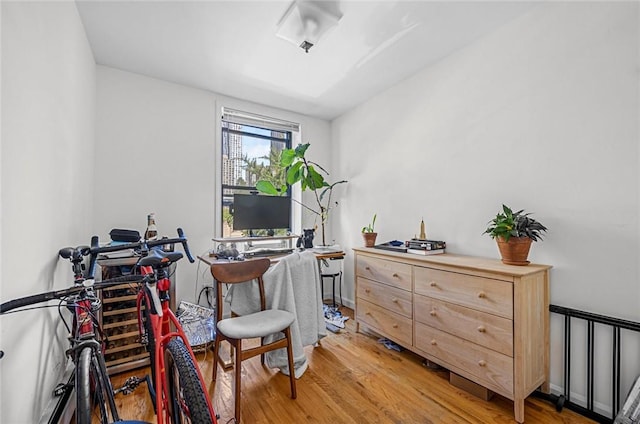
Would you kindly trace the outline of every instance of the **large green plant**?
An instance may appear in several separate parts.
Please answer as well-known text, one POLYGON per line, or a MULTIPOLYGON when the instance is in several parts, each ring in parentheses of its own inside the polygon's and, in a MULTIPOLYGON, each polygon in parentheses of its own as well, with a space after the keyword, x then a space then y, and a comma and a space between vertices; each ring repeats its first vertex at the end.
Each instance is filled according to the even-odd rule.
POLYGON ((299 144, 295 149, 285 149, 281 151, 279 166, 286 170, 286 183, 277 188, 271 181, 265 180, 259 180, 256 184, 256 189, 264 193, 274 195, 282 195, 287 192, 289 187, 300 183, 302 192, 309 190, 313 192, 314 197, 317 207, 313 207, 300 203, 303 207, 320 217, 322 233, 322 244, 325 245, 325 225, 328 219, 330 210, 339 203, 331 200, 333 188, 337 185, 348 182, 343 180, 332 183, 326 181, 324 175, 329 175, 327 171, 320 165, 306 158, 305 156, 310 144, 305 144, 299 144))
POLYGON ((503 238, 506 242, 512 237, 527 237, 535 241, 542 240, 542 232, 546 232, 547 228, 542 224, 529 216, 531 213, 524 213, 524 209, 513 213, 512 209, 505 205, 502 205, 502 212, 498 213, 494 219, 489 221, 489 225, 484 233, 489 235, 493 238, 503 238))

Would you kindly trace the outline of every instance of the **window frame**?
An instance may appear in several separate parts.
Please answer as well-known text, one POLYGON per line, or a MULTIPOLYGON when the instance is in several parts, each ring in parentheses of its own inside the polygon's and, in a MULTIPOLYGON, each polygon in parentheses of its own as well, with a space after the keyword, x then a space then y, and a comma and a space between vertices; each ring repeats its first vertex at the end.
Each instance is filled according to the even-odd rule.
MULTIPOLYGON (((229 195, 224 193, 227 188, 247 193, 255 189, 255 185, 249 185, 225 184, 223 180, 225 169, 224 161, 225 137, 225 131, 227 135, 236 134, 284 143, 283 148, 290 148, 300 142, 300 125, 296 123, 279 119, 223 107, 217 120, 218 124, 217 138, 219 141, 216 148, 216 164, 218 169, 215 187, 216 197, 215 195, 214 236, 219 237, 224 237, 224 216, 225 200, 229 195), (235 128, 225 128, 225 122, 241 125, 245 125, 268 131, 275 131, 288 134, 286 138, 275 137, 243 131, 235 128)), ((288 234, 296 234, 300 232, 302 211, 300 204, 301 193, 298 187, 288 190, 287 196, 291 198, 291 226, 288 234)))

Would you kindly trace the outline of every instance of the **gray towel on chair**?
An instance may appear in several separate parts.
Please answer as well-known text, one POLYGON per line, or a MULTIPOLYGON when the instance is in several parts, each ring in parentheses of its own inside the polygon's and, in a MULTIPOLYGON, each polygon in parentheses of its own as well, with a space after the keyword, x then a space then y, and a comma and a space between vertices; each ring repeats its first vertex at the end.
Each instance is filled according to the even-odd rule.
MULTIPOLYGON (((315 255, 311 252, 295 252, 282 258, 265 273, 264 278, 265 285, 266 305, 267 309, 280 309, 292 312, 297 317, 291 328, 295 373, 296 378, 300 378, 306 369, 308 364, 303 347, 316 344, 319 340, 327 334, 324 320, 318 263, 315 255)), ((231 286, 226 296, 225 300, 230 303, 232 311, 239 315, 245 315, 259 310, 259 293, 256 281, 231 286)), ((269 367, 280 368, 282 372, 289 375, 286 348, 266 353, 266 362, 269 367)), ((284 336, 280 334, 266 337, 267 343, 284 336)))

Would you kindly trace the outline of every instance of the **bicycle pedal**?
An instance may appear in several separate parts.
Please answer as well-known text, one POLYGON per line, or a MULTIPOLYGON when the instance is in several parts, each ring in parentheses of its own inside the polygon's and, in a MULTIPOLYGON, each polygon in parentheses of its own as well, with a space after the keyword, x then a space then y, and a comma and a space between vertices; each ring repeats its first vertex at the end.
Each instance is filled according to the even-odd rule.
POLYGON ((135 376, 131 376, 133 377, 128 378, 123 385, 123 386, 116 390, 115 393, 122 393, 125 395, 131 394, 140 384, 143 380, 135 376))

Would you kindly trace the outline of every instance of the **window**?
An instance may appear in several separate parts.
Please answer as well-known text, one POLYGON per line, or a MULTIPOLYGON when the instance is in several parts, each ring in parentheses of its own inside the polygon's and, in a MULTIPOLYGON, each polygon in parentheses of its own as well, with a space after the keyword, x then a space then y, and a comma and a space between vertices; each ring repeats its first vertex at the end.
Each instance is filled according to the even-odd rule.
MULTIPOLYGON (((297 124, 242 112, 234 111, 224 108, 222 117, 221 170, 221 224, 223 237, 254 235, 285 235, 291 228, 291 219, 285 228, 257 228, 247 229, 246 220, 254 218, 259 221, 265 215, 255 210, 255 217, 249 217, 243 213, 243 223, 234 226, 234 194, 245 199, 246 195, 267 196, 257 192, 255 185, 258 180, 266 179, 278 186, 283 184, 285 179, 284 172, 274 167, 279 161, 281 151, 286 148, 291 148, 293 133, 298 131, 297 124)), ((288 216, 291 216, 291 192, 284 194, 288 200, 288 216)))

